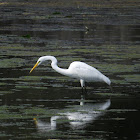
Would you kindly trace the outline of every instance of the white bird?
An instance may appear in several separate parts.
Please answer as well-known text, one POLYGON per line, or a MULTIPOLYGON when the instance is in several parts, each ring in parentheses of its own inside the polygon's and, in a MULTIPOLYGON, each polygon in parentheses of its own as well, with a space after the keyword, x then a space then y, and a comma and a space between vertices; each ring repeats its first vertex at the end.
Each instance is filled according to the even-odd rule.
POLYGON ((53 61, 51 63, 52 68, 59 73, 63 75, 68 76, 72 78, 76 78, 76 79, 80 80, 81 85, 82 89, 85 88, 85 82, 103 82, 108 84, 109 86, 111 83, 111 82, 109 78, 104 75, 99 71, 95 68, 83 62, 77 61, 72 62, 69 67, 68 69, 65 69, 58 67, 57 63, 57 59, 53 56, 43 56, 39 58, 37 62, 34 66, 30 71, 30 73, 38 66, 45 61, 49 60, 53 61))

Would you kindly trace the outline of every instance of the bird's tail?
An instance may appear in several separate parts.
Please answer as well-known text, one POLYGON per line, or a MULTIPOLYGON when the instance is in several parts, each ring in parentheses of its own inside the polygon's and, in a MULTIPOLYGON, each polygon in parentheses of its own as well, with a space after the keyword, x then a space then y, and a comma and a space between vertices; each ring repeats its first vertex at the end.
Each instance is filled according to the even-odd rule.
POLYGON ((109 78, 104 75, 103 74, 103 78, 104 82, 108 84, 109 85, 111 85, 111 82, 109 78))

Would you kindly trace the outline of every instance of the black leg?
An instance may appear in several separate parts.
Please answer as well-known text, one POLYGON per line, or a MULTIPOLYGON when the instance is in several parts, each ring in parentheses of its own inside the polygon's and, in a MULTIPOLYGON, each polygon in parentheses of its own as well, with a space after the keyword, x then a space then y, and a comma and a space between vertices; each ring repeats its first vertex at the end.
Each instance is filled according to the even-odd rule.
POLYGON ((109 87, 112 93, 113 93, 113 88, 112 90, 111 84, 109 87))
POLYGON ((84 90, 82 86, 82 96, 84 94, 84 90))
POLYGON ((86 99, 87 91, 85 86, 83 87, 82 88, 82 93, 81 97, 82 99, 86 99))
POLYGON ((86 87, 84 87, 85 89, 85 93, 87 96, 87 91, 86 87))

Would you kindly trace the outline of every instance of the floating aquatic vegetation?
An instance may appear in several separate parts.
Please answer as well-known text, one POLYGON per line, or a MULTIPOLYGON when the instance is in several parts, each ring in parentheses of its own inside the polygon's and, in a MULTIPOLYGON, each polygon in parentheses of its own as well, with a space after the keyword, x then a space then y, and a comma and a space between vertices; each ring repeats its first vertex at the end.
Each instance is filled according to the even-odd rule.
POLYGON ((22 37, 30 39, 31 37, 31 35, 27 34, 28 35, 23 35, 22 37))
POLYGON ((0 68, 14 68, 23 66, 25 62, 25 60, 21 58, 12 58, 8 59, 5 59, 1 60, 1 63, 0 68))
POLYGON ((0 91, 0 95, 9 94, 13 93, 15 91, 0 91))
POLYGON ((129 75, 119 75, 119 77, 121 77, 125 79, 125 81, 129 82, 130 83, 134 83, 132 82, 139 83, 140 83, 140 75, 138 74, 133 74, 129 75))
MULTIPOLYGON (((139 0, 129 0, 121 1, 119 0, 105 1, 100 0, 96 1, 86 0, 88 1, 73 1, 65 2, 65 0, 58 0, 54 2, 50 1, 28 1, 22 0, 22 2, 8 0, 5 2, 0 2, 1 13, 0 17, 0 41, 0 91, 0 127, 1 125, 0 139, 85 139, 139 139, 139 98, 139 76, 140 65, 139 40, 139 0), (65 113, 78 113, 81 115, 87 114, 83 118, 94 117, 88 110, 92 108, 89 106, 84 110, 77 110, 85 107, 79 105, 79 99, 81 95, 81 88, 77 80, 70 79, 54 72, 51 68, 50 63, 46 64, 36 70, 33 74, 29 75, 29 72, 32 66, 41 55, 55 55, 58 59, 58 65, 66 69, 72 61, 83 61, 95 67, 108 76, 111 80, 116 92, 111 94, 108 87, 104 86, 103 88, 98 85, 93 83, 92 87, 87 87, 88 96, 87 102, 94 104, 101 99, 110 98, 112 99, 110 108, 105 111, 101 109, 96 109, 95 114, 97 115, 96 111, 106 114, 87 123, 84 128, 77 128, 77 123, 81 123, 86 121, 76 119, 68 120, 65 113), (61 119, 54 120, 57 124, 55 130, 51 129, 50 120, 52 116, 61 116, 61 119), (41 127, 35 125, 33 118, 39 121, 40 117, 45 123, 41 123, 41 127), (69 126, 73 123, 75 127, 69 126), (50 68, 45 68, 48 64, 50 68), (49 126, 49 132, 46 130, 49 126), (138 93, 134 95, 135 91, 138 93)), ((76 114, 75 116, 80 116, 76 114)))
POLYGON ((60 15, 61 13, 57 11, 52 13, 54 15, 60 15))

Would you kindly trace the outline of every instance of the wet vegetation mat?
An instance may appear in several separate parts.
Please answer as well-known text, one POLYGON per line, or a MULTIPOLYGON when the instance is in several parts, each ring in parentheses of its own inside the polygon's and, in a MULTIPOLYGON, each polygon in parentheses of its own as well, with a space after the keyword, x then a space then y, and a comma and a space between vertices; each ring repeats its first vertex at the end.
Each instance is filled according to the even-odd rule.
POLYGON ((123 139, 140 139, 140 113, 139 108, 140 94, 140 34, 140 17, 139 19, 140 12, 139 8, 140 2, 137 0, 114 0, 110 1, 92 0, 79 0, 75 1, 59 0, 55 1, 41 0, 28 1, 24 0, 0 0, 0 7, 1 11, 0 18, 0 131, 0 139, 123 139), (29 74, 30 70, 36 62, 39 57, 46 55, 54 55, 58 60, 58 65, 63 68, 68 68, 71 62, 76 61, 82 61, 96 68, 111 79, 112 91, 106 84, 100 83, 86 83, 87 89, 86 99, 83 99, 81 95, 82 92, 79 81, 64 76, 59 74, 52 69, 49 61, 36 68, 36 70, 29 74))

